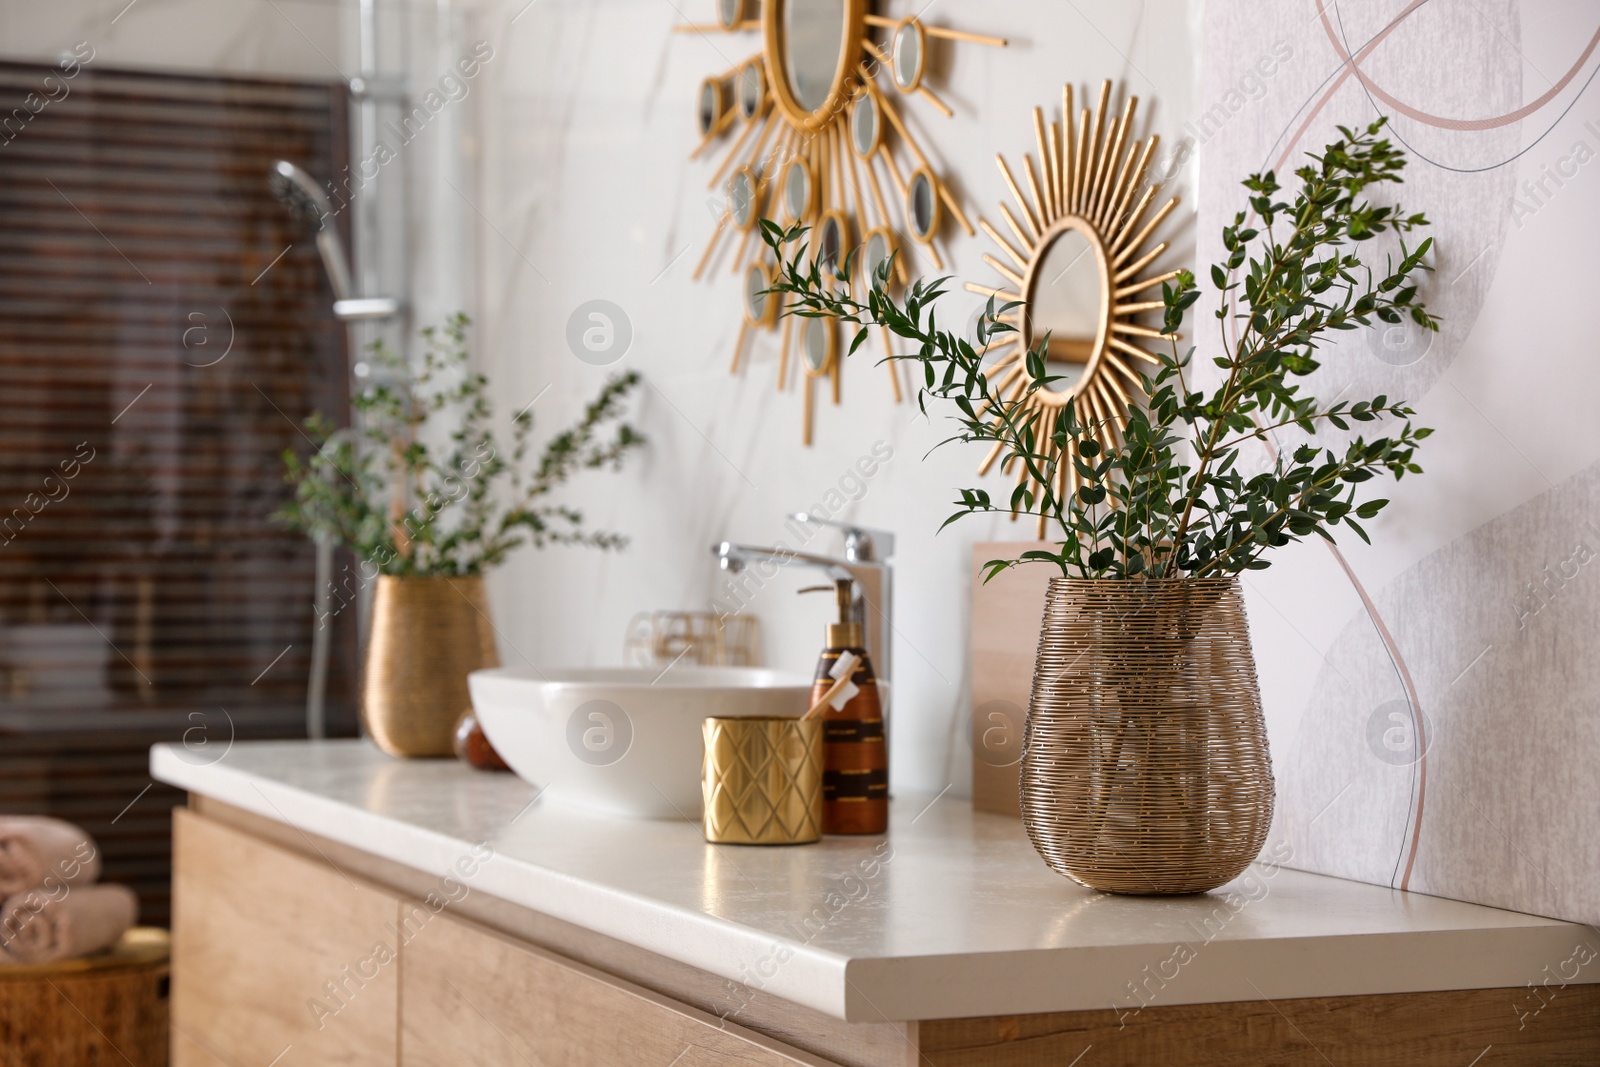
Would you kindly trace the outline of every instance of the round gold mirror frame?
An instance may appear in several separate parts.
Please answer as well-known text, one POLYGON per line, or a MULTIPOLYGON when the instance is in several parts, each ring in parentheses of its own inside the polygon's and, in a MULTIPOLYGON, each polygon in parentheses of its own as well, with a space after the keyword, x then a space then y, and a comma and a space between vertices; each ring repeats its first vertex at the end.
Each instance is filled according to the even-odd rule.
POLYGON ((825 317, 805 317, 802 321, 798 339, 801 356, 801 363, 806 375, 811 378, 827 378, 833 375, 838 359, 838 331, 836 320, 825 317), (823 331, 824 358, 821 367, 814 366, 809 357, 810 338, 819 330, 823 331))
POLYGON ((925 245, 930 243, 937 237, 942 221, 940 189, 937 177, 928 167, 919 167, 907 178, 905 196, 905 212, 908 230, 913 239, 925 245), (927 217, 928 224, 926 228, 919 228, 917 204, 919 189, 926 197, 928 206, 927 217))
POLYGON ((888 281, 891 289, 907 282, 904 258, 893 254, 900 250, 896 234, 888 227, 877 227, 863 235, 858 256, 862 282, 865 287, 870 288, 876 283, 876 266, 870 254, 873 241, 878 239, 884 244, 885 255, 878 263, 893 257, 893 264, 889 272, 888 281))
POLYGON ((783 166, 779 197, 784 218, 791 224, 810 220, 815 212, 818 198, 817 180, 808 161, 794 157, 783 166), (800 175, 803 182, 803 203, 797 208, 795 204, 794 187, 796 173, 800 175))
MULTIPOLYGON (((1052 248, 1060 238, 1071 232, 1082 234, 1094 254, 1099 284, 1099 306, 1096 338, 1079 379, 1059 391, 1043 388, 1035 392, 1035 398, 1046 407, 1059 408, 1095 377, 1110 334, 1112 301, 1112 273, 1105 245, 1100 233, 1090 221, 1078 215, 1065 215, 1057 219, 1039 238, 1035 252, 1023 276, 1022 296, 1028 308, 1035 307, 1038 284, 1052 248)), ((1033 336, 1032 315, 1025 315, 1022 320, 1021 335, 1023 348, 1031 350, 1039 338, 1033 336)))
POLYGON ((786 62, 783 22, 785 6, 791 0, 763 0, 761 17, 766 63, 772 75, 769 91, 793 126, 808 132, 821 130, 833 122, 855 90, 854 74, 860 59, 860 42, 865 33, 867 0, 838 0, 843 8, 842 31, 838 58, 828 96, 816 110, 806 109, 794 95, 786 62))
MULTIPOLYGON (((1019 303, 998 317, 1015 329, 995 336, 985 352, 985 372, 996 395, 1028 412, 1052 416, 1072 398, 1078 420, 1104 442, 1113 442, 1122 434, 1131 407, 1142 397, 1141 373, 1151 374, 1161 363, 1150 349, 1182 340, 1137 320, 1164 308, 1159 287, 1179 275, 1177 268, 1152 274, 1150 269, 1170 247, 1167 241, 1153 241, 1153 235, 1177 204, 1176 196, 1155 207, 1162 183, 1145 181, 1158 137, 1133 138, 1137 97, 1126 97, 1119 114, 1108 113, 1112 84, 1102 83, 1096 107, 1074 112, 1072 86, 1063 87, 1061 122, 1047 122, 1040 107, 1032 111, 1038 159, 1024 154, 1021 170, 1028 190, 1026 196, 1003 155, 995 158, 1013 203, 998 206, 1008 237, 983 217, 978 222, 1001 256, 985 253, 982 258, 1002 279, 995 285, 965 284, 966 290, 993 298, 996 305, 1019 303), (1059 392, 1039 387, 1027 369, 1026 354, 1035 342, 1027 313, 1038 293, 1041 271, 1055 242, 1070 231, 1082 234, 1095 252, 1100 287, 1097 335, 1081 376, 1059 392)), ((1062 498, 1077 491, 1076 438, 1060 444, 1049 438, 1042 447, 1055 468, 1056 491, 1062 498)), ((1012 459, 1002 465, 1022 485, 1033 479, 1028 467, 1012 459)), ((978 467, 986 474, 1000 458, 998 445, 978 467)), ((1046 518, 1037 517, 1037 537, 1046 537, 1046 518)))
POLYGON ((910 94, 918 90, 925 75, 928 55, 927 34, 923 25, 916 16, 910 16, 900 21, 891 34, 889 51, 892 82, 901 93, 910 94), (899 44, 902 34, 909 32, 916 42, 917 56, 912 78, 909 82, 903 82, 898 76, 900 56, 899 44))
POLYGON ((749 122, 766 109, 768 90, 764 65, 758 60, 753 60, 746 63, 741 67, 734 80, 736 104, 741 120, 749 122), (753 86, 754 92, 749 91, 753 86))
POLYGON ((697 109, 700 129, 703 136, 708 136, 725 125, 729 117, 728 90, 722 81, 714 78, 707 78, 702 81, 697 96, 697 109), (706 107, 709 96, 710 108, 706 107))
POLYGON ((770 328, 776 320, 778 301, 777 294, 767 292, 761 299, 759 314, 755 312, 754 304, 750 294, 756 288, 752 283, 752 278, 759 276, 761 280, 760 291, 770 290, 775 280, 773 271, 764 265, 754 262, 746 268, 744 283, 746 288, 745 303, 745 320, 749 325, 770 328))
POLYGON ((726 190, 727 214, 733 227, 740 231, 754 230, 760 221, 760 206, 765 194, 765 183, 753 168, 746 166, 738 169, 730 179, 726 190), (749 196, 748 201, 740 199, 742 188, 749 196), (741 220, 741 208, 748 209, 741 220))
POLYGON ((872 93, 863 88, 858 90, 851 102, 846 132, 851 149, 859 160, 869 160, 878 151, 883 139, 883 121, 882 114, 872 93), (866 151, 861 151, 860 144, 859 127, 864 124, 859 116, 871 113, 871 132, 870 145, 866 151))

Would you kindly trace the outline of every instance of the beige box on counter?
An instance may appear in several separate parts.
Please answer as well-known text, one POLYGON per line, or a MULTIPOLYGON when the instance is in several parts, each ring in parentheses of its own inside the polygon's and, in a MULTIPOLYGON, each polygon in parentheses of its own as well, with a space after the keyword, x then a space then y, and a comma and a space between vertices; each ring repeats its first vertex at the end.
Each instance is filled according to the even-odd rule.
POLYGON ((971 672, 971 702, 972 793, 974 810, 1019 817, 1018 778, 1024 724, 1048 583, 1060 570, 1047 564, 1030 564, 1003 572, 986 584, 982 580, 982 565, 991 559, 1014 558, 1027 550, 1055 548, 1051 542, 981 542, 972 547, 971 672))

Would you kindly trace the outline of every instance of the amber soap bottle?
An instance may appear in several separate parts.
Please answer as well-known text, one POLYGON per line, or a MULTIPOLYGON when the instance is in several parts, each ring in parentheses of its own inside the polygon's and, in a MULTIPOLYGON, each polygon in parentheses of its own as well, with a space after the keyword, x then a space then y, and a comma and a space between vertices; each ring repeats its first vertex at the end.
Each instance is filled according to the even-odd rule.
POLYGON ((846 578, 835 581, 840 622, 826 626, 826 645, 819 659, 812 694, 813 705, 828 692, 836 680, 832 672, 841 657, 848 652, 858 657, 850 679, 859 690, 840 707, 828 707, 823 713, 823 833, 828 834, 876 834, 888 831, 888 757, 881 704, 873 667, 865 650, 861 623, 852 619, 853 583, 846 578))

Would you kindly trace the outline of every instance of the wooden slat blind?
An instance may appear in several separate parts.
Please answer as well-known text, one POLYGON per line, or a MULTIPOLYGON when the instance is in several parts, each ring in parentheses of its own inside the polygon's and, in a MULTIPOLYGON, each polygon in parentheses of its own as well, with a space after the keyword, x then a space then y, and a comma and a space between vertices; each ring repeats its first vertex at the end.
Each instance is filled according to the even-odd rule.
MULTIPOLYGON (((341 86, 121 72, 86 66, 69 81, 54 67, 0 62, 0 198, 0 636, 0 810, 58 811, 104 837, 107 878, 125 877, 142 892, 148 919, 165 920, 166 800, 118 815, 146 783, 141 752, 154 739, 179 739, 201 712, 209 729, 281 737, 301 725, 312 643, 314 560, 309 544, 270 519, 286 497, 280 455, 306 445, 296 426, 314 408, 338 418, 347 410, 344 330, 331 313, 332 295, 310 234, 272 194, 266 178, 273 161, 288 158, 324 180, 340 172, 347 160, 346 95, 341 86), (24 120, 48 75, 71 90, 24 120)), ((355 617, 349 610, 337 617, 328 716, 338 732, 354 732, 355 617)))

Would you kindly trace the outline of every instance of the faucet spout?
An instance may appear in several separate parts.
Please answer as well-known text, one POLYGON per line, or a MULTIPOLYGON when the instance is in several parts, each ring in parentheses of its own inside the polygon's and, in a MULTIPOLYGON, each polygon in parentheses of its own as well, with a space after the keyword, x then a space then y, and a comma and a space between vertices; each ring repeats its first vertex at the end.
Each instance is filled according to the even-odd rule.
POLYGON ((797 563, 826 571, 831 578, 853 578, 846 562, 780 547, 758 547, 723 541, 713 547, 713 553, 717 556, 719 568, 724 571, 736 574, 742 572, 747 566, 764 562, 772 562, 782 566, 797 563))
MULTIPOLYGON (((891 679, 892 589, 890 565, 871 550, 873 539, 864 537, 857 543, 848 533, 845 558, 841 559, 794 550, 781 545, 773 547, 753 546, 724 541, 711 547, 721 571, 737 575, 749 568, 771 567, 771 574, 758 569, 756 574, 764 580, 774 577, 778 568, 797 564, 823 573, 831 580, 847 579, 851 581, 853 592, 852 618, 862 624, 865 648, 879 678, 886 682, 891 679)), ((884 555, 892 551, 893 535, 872 530, 884 555)))

